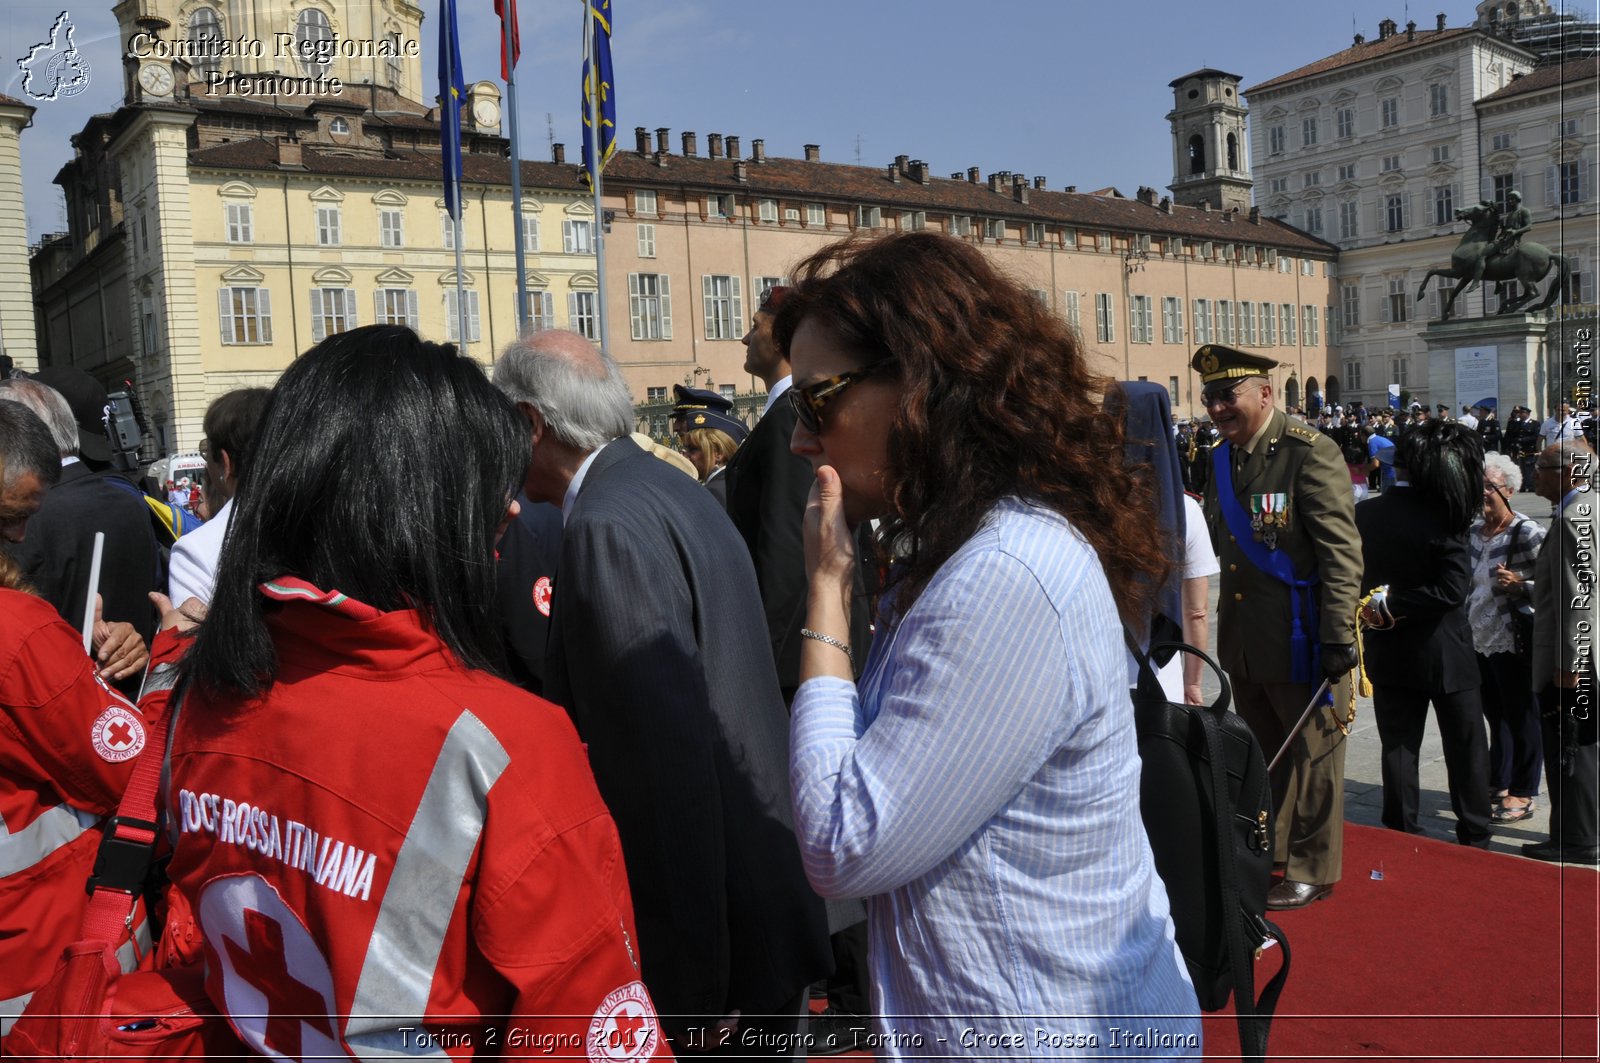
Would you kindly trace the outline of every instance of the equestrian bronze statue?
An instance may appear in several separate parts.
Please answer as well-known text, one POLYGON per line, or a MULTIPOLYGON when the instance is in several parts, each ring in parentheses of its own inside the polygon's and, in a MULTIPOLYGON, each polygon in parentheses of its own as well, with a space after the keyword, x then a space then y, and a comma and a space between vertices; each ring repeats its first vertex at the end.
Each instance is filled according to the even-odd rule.
POLYGON ((1497 313, 1504 314, 1520 309, 1539 296, 1538 284, 1555 268, 1556 275, 1541 303, 1528 309, 1539 311, 1547 309, 1556 301, 1569 278, 1570 268, 1565 259, 1540 244, 1524 240, 1503 253, 1496 248, 1495 239, 1500 226, 1500 214, 1494 203, 1488 201, 1455 212, 1455 219, 1468 222, 1469 229, 1452 253, 1450 268, 1431 270, 1425 275, 1416 297, 1419 302, 1423 299, 1429 281, 1436 276, 1454 278, 1457 282, 1444 304, 1441 320, 1449 320, 1456 300, 1471 284, 1483 282, 1509 282, 1509 297, 1503 298, 1497 313))

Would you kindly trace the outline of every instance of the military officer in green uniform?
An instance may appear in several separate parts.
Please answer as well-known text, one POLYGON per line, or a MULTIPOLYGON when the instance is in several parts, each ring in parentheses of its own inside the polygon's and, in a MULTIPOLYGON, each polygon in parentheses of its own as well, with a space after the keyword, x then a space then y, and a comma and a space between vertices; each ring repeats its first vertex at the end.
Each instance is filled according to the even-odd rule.
POLYGON ((1336 687, 1296 735, 1271 777, 1277 807, 1274 835, 1275 862, 1284 868, 1284 879, 1268 893, 1270 909, 1299 908, 1328 895, 1341 876, 1345 724, 1351 671, 1355 665, 1355 622, 1363 564, 1348 471, 1334 440, 1276 410, 1268 372, 1277 362, 1215 343, 1198 348, 1191 365, 1202 376, 1202 401, 1224 440, 1214 450, 1204 509, 1221 565, 1217 652, 1233 683, 1234 703, 1270 760, 1284 743, 1325 677, 1336 687))

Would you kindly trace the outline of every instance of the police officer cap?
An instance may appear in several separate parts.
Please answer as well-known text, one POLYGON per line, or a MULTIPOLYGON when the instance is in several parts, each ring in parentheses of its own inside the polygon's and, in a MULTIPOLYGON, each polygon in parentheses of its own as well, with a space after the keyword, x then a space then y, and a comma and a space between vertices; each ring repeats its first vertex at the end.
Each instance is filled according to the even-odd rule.
POLYGON ((1412 402, 1409 407, 1410 410, 1414 412, 1417 411, 1421 411, 1423 407, 1419 402, 1412 402))
POLYGON ((673 411, 675 415, 697 410, 710 410, 722 412, 730 411, 734 406, 731 400, 715 392, 705 389, 689 387, 675 384, 673 388, 675 401, 673 411))
POLYGON ((1191 367, 1202 376, 1202 384, 1266 375, 1268 371, 1279 365, 1277 361, 1220 344, 1206 344, 1197 349, 1191 361, 1191 367))
POLYGON ((684 431, 690 431, 703 428, 720 430, 730 436, 736 444, 741 444, 749 434, 749 428, 737 418, 718 410, 696 410, 688 412, 685 418, 684 431))
POLYGON ((1440 403, 1436 405, 1436 412, 1448 414, 1450 411, 1450 407, 1446 404, 1440 403))

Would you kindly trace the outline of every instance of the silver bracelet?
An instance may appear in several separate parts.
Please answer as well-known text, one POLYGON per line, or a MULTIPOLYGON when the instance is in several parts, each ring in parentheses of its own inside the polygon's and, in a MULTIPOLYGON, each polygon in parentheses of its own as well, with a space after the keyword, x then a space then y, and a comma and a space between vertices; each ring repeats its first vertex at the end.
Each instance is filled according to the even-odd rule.
POLYGON ((841 650, 847 657, 853 675, 855 668, 853 653, 849 645, 840 639, 803 627, 800 632, 804 638, 812 639, 841 650))

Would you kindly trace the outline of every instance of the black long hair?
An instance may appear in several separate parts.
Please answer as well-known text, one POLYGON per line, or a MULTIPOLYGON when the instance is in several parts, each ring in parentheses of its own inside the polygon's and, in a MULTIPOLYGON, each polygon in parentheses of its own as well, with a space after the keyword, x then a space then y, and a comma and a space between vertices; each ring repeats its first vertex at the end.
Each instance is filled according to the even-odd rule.
POLYGON ((414 608, 466 666, 498 670, 503 659, 493 611, 495 532, 523 478, 531 451, 526 423, 476 364, 450 346, 426 342, 405 326, 368 326, 330 337, 293 362, 271 391, 235 499, 209 612, 183 665, 190 677, 214 695, 252 697, 271 686, 278 668, 259 582, 285 575, 297 576, 324 590, 336 590, 383 611, 414 608))
POLYGON ((1482 507, 1484 456, 1481 440, 1475 431, 1457 422, 1432 420, 1409 431, 1401 440, 1395 461, 1396 467, 1405 469, 1412 490, 1432 503, 1444 517, 1452 533, 1466 532, 1482 507))

